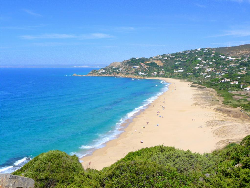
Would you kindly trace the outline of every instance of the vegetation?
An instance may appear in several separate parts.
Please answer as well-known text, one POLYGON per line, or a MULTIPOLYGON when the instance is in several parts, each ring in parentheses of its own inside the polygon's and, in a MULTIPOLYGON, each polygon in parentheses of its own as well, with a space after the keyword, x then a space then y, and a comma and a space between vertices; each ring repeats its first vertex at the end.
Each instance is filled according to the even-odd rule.
POLYGON ((33 178, 37 187, 223 187, 250 187, 250 135, 243 139, 240 144, 232 143, 227 146, 223 149, 215 151, 209 154, 199 154, 188 151, 179 150, 172 147, 158 146, 142 149, 135 152, 131 152, 126 156, 109 167, 107 167, 100 171, 88 169, 84 171, 76 156, 68 156, 66 153, 58 151, 51 151, 40 155, 36 157, 13 174, 33 178))
POLYGON ((46 153, 43 153, 33 159, 22 168, 14 173, 16 175, 21 175, 27 177, 33 178, 36 182, 36 187, 53 187, 57 185, 68 185, 74 182, 75 177, 77 177, 80 175, 84 175, 84 171, 76 156, 70 156, 63 152, 59 151, 50 151, 46 153))
POLYGON ((160 55, 148 58, 132 58, 122 62, 116 66, 108 66, 102 69, 93 71, 89 74, 98 75, 125 76, 130 75, 145 77, 169 77, 173 78, 184 79, 201 85, 215 89, 224 99, 224 104, 234 107, 240 107, 246 111, 250 112, 250 93, 243 90, 250 85, 250 45, 242 45, 242 46, 223 48, 205 48, 174 53, 160 55))
MULTIPOLYGON (((131 152, 123 158, 112 165, 101 170, 83 169, 76 156, 70 156, 63 152, 59 151, 51 151, 39 155, 13 174, 35 179, 35 187, 210 187, 250 187, 250 135, 242 140, 240 144, 232 143, 220 150, 201 155, 190 151, 179 150, 172 147, 158 146, 142 149, 135 152, 131 152)), ((243 89, 250 85, 250 45, 244 45, 238 47, 213 49, 211 48, 191 50, 170 54, 164 54, 149 58, 132 58, 126 61, 113 63, 109 66, 99 70, 92 71, 90 75, 150 77, 169 77, 189 80, 191 82, 215 89, 224 99, 224 103, 233 107, 240 107, 250 112, 250 94, 243 89)))

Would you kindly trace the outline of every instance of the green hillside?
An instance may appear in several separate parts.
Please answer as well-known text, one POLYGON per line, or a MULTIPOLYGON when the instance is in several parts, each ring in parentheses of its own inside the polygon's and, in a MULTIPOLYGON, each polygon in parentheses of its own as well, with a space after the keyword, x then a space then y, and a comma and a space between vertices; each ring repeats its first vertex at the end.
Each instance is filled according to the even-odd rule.
POLYGON ((103 69, 95 70, 89 73, 90 76, 110 76, 133 77, 138 77, 142 78, 147 77, 165 77, 183 79, 208 87, 213 88, 224 98, 224 104, 234 107, 240 107, 249 114, 250 110, 250 92, 246 91, 248 87, 250 88, 250 44, 234 47, 212 48, 206 48, 191 50, 169 54, 158 55, 150 58, 133 58, 120 62, 113 63, 103 69))
POLYGON ((135 152, 131 152, 126 156, 109 167, 107 167, 100 171, 88 169, 83 169, 76 156, 68 156, 66 153, 58 151, 52 151, 39 155, 13 174, 33 178, 36 183, 36 187, 175 187, 213 187, 217 188, 230 187, 250 187, 250 135, 243 139, 240 144, 232 143, 227 146, 223 149, 202 155, 188 151, 179 150, 172 147, 158 146, 142 149, 135 152))

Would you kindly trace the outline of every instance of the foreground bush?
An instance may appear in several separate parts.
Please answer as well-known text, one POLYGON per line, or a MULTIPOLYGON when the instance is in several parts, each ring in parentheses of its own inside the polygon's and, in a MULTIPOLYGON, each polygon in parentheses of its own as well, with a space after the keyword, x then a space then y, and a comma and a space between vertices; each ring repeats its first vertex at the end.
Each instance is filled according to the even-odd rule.
POLYGON ((36 187, 223 187, 250 187, 250 135, 243 139, 240 144, 230 144, 222 150, 218 150, 211 153, 202 155, 188 151, 179 150, 172 147, 158 146, 142 149, 135 152, 131 152, 126 156, 109 167, 107 167, 100 171, 88 169, 84 171, 76 156, 70 157, 65 153, 58 151, 52 151, 40 155, 32 160, 14 174, 33 178, 36 182, 36 187))
POLYGON ((27 177, 34 179, 36 183, 36 187, 54 187, 59 184, 64 185, 68 185, 74 182, 74 179, 80 176, 84 176, 84 171, 81 164, 78 162, 78 158, 75 156, 70 156, 63 152, 59 151, 53 151, 55 150, 44 153, 43 153, 36 157, 26 164, 20 169, 15 172, 14 171, 14 175, 19 175, 27 177))

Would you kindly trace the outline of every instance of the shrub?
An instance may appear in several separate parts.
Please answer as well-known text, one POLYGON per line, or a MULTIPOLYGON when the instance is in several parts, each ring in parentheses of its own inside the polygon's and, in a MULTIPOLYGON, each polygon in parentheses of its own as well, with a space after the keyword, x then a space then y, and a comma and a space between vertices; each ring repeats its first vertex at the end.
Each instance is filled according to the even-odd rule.
POLYGON ((34 179, 36 183, 36 187, 250 187, 250 135, 243 139, 240 144, 232 143, 220 150, 217 150, 209 154, 199 154, 177 149, 173 147, 157 146, 149 148, 145 148, 128 154, 123 158, 112 165, 99 171, 90 169, 84 170, 79 162, 77 156, 70 156, 63 152, 57 151, 51 151, 40 155, 36 157, 13 174, 29 177, 34 179))
POLYGON ((70 156, 63 152, 55 150, 53 150, 46 153, 43 153, 39 155, 26 164, 20 169, 15 172, 14 171, 14 175, 19 175, 31 178, 35 180, 36 186, 37 187, 54 187, 59 184, 68 185, 72 183, 77 176, 84 176, 84 171, 76 156, 70 156))
POLYGON ((246 136, 241 142, 240 145, 247 147, 249 147, 250 145, 250 135, 246 136))
POLYGON ((185 175, 178 173, 176 169, 172 167, 160 165, 156 163, 147 161, 125 161, 127 162, 122 162, 115 164, 103 171, 102 177, 103 181, 102 187, 179 187, 186 186, 191 184, 191 182, 185 175))

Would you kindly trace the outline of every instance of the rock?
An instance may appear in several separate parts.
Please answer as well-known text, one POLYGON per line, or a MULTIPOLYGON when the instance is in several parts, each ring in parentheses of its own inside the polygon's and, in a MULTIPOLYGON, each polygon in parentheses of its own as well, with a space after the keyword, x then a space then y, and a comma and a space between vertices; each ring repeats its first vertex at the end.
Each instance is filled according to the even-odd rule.
POLYGON ((208 173, 205 174, 206 177, 210 177, 210 174, 208 173))
POLYGON ((115 67, 116 68, 121 66, 123 64, 120 62, 115 62, 111 63, 108 67, 113 67, 111 68, 115 67))
POLYGON ((0 174, 0 188, 34 188, 34 184, 35 184, 34 180, 30 178, 23 177, 10 174, 0 174))
POLYGON ((240 163, 235 165, 236 168, 244 166, 240 163))

